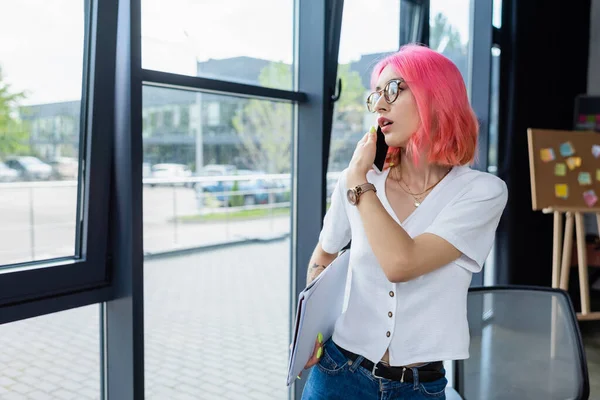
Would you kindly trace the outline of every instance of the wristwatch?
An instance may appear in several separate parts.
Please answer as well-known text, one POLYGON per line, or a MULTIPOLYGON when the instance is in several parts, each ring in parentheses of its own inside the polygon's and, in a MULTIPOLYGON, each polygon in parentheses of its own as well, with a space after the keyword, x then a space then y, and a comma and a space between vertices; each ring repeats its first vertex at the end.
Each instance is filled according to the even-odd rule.
POLYGON ((355 205, 359 204, 359 199, 362 194, 372 189, 376 193, 377 191, 375 187, 372 183, 365 183, 347 190, 347 198, 350 204, 355 205))

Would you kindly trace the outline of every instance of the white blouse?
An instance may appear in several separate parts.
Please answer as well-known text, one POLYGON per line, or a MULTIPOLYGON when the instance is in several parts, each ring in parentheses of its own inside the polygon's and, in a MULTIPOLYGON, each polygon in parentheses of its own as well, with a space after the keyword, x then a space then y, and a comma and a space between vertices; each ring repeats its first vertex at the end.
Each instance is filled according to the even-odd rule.
POLYGON ((333 337, 335 343, 376 363, 380 361, 389 347, 390 366, 401 366, 413 363, 464 359, 469 357, 469 333, 466 315, 466 299, 473 272, 479 272, 491 249, 499 220, 507 201, 507 188, 504 182, 496 176, 475 170, 467 166, 459 166, 452 169, 401 225, 386 197, 385 184, 389 169, 380 174, 372 170, 367 175, 367 180, 375 185, 379 199, 389 214, 413 237, 426 232, 441 236, 464 254, 458 259, 432 272, 403 283, 393 283, 388 280, 369 245, 358 210, 346 200, 346 169, 342 172, 332 196, 331 205, 325 216, 319 240, 324 251, 335 254, 352 240, 350 259, 350 286, 346 309, 336 322, 333 337))

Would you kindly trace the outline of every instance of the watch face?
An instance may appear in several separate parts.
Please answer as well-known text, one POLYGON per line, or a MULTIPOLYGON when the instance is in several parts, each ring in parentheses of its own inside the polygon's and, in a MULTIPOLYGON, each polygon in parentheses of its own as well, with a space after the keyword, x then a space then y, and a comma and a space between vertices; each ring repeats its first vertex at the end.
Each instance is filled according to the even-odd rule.
POLYGON ((347 192, 347 196, 348 200, 351 204, 356 204, 357 197, 356 194, 355 190, 351 189, 350 188, 347 192))

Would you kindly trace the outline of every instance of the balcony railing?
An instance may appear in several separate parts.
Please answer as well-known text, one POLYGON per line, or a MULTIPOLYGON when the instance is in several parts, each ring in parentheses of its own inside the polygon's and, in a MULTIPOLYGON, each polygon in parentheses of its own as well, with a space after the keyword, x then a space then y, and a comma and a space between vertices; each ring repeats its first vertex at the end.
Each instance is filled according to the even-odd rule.
MULTIPOLYGON (((143 178, 144 251, 147 255, 240 241, 285 237, 290 232, 291 174, 257 174, 249 175, 207 176, 183 178, 143 178)), ((74 256, 77 212, 77 180, 65 181, 47 181, 0 183, 0 265, 63 257, 74 256)), ((328 175, 328 198, 340 173, 331 171, 328 175)))

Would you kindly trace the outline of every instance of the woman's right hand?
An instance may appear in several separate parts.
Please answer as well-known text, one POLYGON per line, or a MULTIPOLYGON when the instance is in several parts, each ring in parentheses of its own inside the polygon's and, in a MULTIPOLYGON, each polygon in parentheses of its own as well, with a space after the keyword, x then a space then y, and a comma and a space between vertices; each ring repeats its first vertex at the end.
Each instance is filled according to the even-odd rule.
MULTIPOLYGON (((322 356, 323 352, 323 334, 319 333, 316 340, 314 349, 312 354, 305 366, 304 369, 308 369, 312 367, 317 364, 322 356)), ((299 377, 303 374, 302 373, 301 371, 299 377)))

